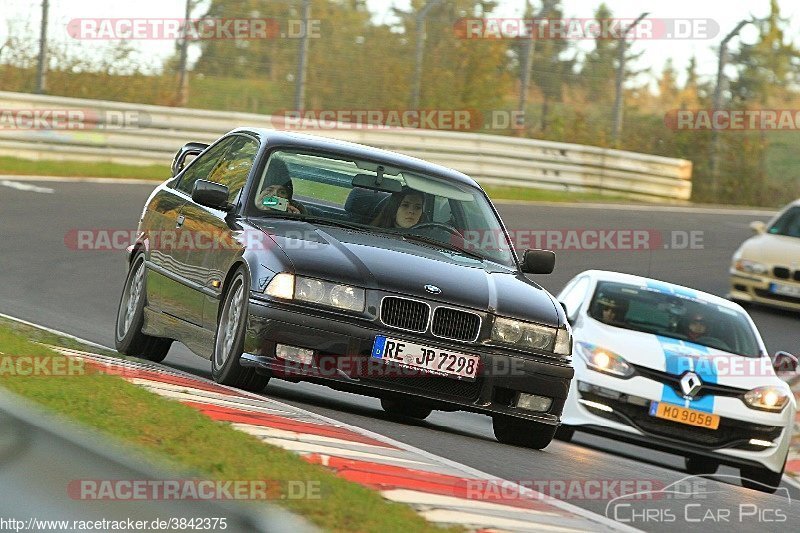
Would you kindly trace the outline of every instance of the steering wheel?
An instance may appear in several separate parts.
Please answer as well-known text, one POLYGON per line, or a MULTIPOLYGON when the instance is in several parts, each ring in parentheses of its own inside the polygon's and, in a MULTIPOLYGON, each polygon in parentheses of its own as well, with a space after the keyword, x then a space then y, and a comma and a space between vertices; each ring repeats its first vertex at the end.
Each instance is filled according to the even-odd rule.
POLYGON ((463 239, 463 236, 458 230, 453 227, 443 223, 435 222, 425 222, 412 227, 411 229, 436 228, 442 229, 453 235, 463 239))
POLYGON ((698 343, 701 343, 707 345, 712 345, 718 348, 723 350, 730 351, 730 348, 727 343, 720 339, 716 337, 710 336, 703 336, 697 339, 698 343))

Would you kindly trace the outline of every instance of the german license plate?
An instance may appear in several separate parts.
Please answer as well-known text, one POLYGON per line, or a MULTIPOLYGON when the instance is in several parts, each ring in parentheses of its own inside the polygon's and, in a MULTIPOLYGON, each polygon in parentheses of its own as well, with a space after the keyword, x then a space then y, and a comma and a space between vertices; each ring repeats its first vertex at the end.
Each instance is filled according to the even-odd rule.
POLYGON ((683 407, 661 402, 651 402, 649 413, 652 416, 684 424, 716 430, 720 422, 720 417, 717 415, 705 413, 683 407))
POLYGON ((460 353, 433 347, 425 346, 402 340, 389 338, 382 336, 377 336, 374 342, 371 357, 405 366, 428 371, 434 374, 454 376, 472 379, 476 377, 480 360, 479 356, 460 353))
POLYGON ((776 283, 771 283, 769 289, 773 294, 785 295, 787 296, 800 297, 800 287, 793 286, 776 283))

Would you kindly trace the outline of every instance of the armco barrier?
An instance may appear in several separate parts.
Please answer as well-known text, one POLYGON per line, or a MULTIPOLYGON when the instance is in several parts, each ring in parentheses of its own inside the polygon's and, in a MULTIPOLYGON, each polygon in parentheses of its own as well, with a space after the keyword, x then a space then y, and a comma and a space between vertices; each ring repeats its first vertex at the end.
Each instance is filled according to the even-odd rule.
MULTIPOLYGON (((686 201, 691 197, 692 162, 684 160, 588 146, 494 135, 434 130, 387 128, 349 128, 344 123, 340 129, 309 129, 309 133, 365 144, 401 152, 460 170, 484 184, 531 187, 568 191, 594 192, 652 201, 686 201)), ((167 164, 180 146, 189 141, 210 141, 238 126, 276 127, 281 122, 268 115, 214 111, 4 92, 0 92, 0 112, 16 109, 96 110, 98 116, 127 114, 134 124, 120 128, 72 130, 20 129, 7 127, 5 121, 0 121, 0 154, 33 159, 104 161, 133 164, 167 164)))

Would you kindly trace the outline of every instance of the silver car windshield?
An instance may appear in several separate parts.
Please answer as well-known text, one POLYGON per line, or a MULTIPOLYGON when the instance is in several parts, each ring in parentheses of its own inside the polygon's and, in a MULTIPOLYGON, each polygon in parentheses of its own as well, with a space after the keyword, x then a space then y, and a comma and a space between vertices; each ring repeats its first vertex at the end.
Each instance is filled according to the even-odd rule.
POLYGON ((768 233, 778 235, 800 238, 800 206, 791 208, 781 215, 775 223, 769 228, 768 233))
POLYGON ((458 253, 480 260, 489 260, 511 268, 516 266, 509 239, 495 213, 482 191, 476 187, 371 161, 350 160, 327 154, 287 151, 276 151, 271 156, 247 202, 247 212, 249 216, 300 218, 318 223, 333 224, 389 234, 428 246, 437 246, 448 254, 458 253))
POLYGON ((688 294, 669 294, 658 289, 614 282, 599 282, 589 307, 589 315, 595 319, 611 326, 660 335, 748 357, 758 357, 762 355, 752 327, 744 314, 734 309, 702 300, 688 294))

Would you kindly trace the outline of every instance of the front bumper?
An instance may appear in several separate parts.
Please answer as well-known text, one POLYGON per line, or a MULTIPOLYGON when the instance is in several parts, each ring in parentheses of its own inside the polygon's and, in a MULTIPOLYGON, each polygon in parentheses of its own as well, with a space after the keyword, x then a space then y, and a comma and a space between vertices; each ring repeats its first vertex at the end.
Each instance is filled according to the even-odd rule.
POLYGON ((454 411, 463 410, 486 414, 503 414, 551 425, 558 425, 574 371, 568 363, 520 354, 478 344, 451 342, 418 336, 408 332, 379 328, 375 323, 358 318, 319 312, 289 303, 251 300, 244 349, 240 364, 270 372, 273 376, 290 380, 317 382, 334 388, 377 397, 398 396, 415 397, 437 409, 454 411), (480 355, 482 367, 476 380, 461 380, 448 377, 425 375, 410 376, 387 372, 383 361, 370 358, 375 338, 379 334, 452 351, 480 355), (315 351, 313 364, 304 366, 277 359, 275 352, 276 343, 315 351), (550 397, 553 403, 546 412, 529 411, 515 406, 519 392, 550 397))
POLYGON ((651 417, 647 412, 651 401, 662 401, 665 384, 639 375, 624 380, 588 369, 576 360, 576 377, 572 384, 569 398, 564 410, 563 423, 580 430, 672 453, 711 457, 723 464, 734 466, 750 465, 764 467, 775 472, 781 471, 786 460, 791 434, 791 425, 794 409, 791 404, 779 413, 760 412, 748 408, 736 397, 715 397, 713 413, 720 416, 720 426, 716 431, 651 417), (750 439, 764 440, 774 443, 770 448, 749 444, 750 439), (579 400, 600 403, 614 411, 601 410, 579 400))
POLYGON ((792 280, 779 279, 751 274, 744 273, 731 269, 730 274, 731 289, 728 297, 739 302, 751 302, 783 309, 800 311, 800 297, 777 294, 770 291, 770 284, 775 283, 795 287, 800 291, 800 283, 792 280))

